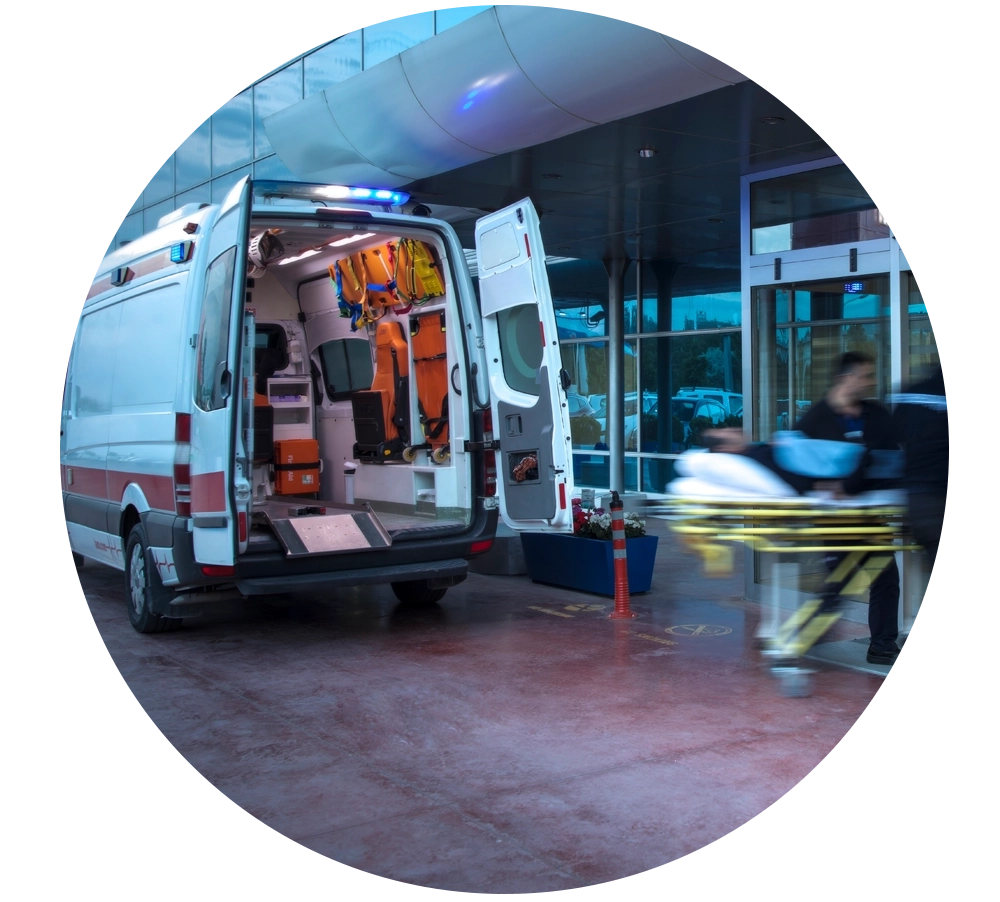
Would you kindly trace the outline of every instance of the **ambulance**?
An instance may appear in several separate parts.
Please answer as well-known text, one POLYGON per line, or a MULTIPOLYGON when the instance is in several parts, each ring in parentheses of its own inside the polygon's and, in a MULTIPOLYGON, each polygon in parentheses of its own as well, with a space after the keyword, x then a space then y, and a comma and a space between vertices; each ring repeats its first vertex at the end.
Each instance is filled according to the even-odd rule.
POLYGON ((67 371, 61 423, 61 475, 66 523, 73 555, 121 569, 130 621, 140 633, 169 630, 216 602, 277 593, 324 592, 367 584, 389 584, 401 603, 432 603, 467 576, 469 559, 492 548, 499 515, 515 530, 570 533, 572 481, 569 411, 537 213, 528 199, 479 219, 475 229, 478 293, 457 234, 447 222, 403 212, 408 199, 402 191, 243 179, 218 205, 187 205, 161 218, 157 229, 107 254, 83 305, 67 371))

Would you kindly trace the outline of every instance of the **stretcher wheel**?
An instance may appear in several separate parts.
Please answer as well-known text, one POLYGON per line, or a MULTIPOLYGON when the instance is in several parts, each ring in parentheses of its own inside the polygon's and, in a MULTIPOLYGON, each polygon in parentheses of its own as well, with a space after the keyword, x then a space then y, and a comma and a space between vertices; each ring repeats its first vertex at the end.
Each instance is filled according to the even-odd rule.
POLYGON ((434 449, 432 452, 432 459, 436 464, 441 464, 447 461, 450 457, 450 447, 446 445, 434 449))
POLYGON ((417 450, 413 447, 408 447, 403 450, 402 455, 403 459, 407 462, 411 463, 415 461, 417 456, 417 450))
POLYGON ((782 667, 773 667, 771 673, 778 679, 781 693, 786 697, 807 697, 811 695, 812 687, 811 675, 813 671, 798 666, 786 666, 782 667))

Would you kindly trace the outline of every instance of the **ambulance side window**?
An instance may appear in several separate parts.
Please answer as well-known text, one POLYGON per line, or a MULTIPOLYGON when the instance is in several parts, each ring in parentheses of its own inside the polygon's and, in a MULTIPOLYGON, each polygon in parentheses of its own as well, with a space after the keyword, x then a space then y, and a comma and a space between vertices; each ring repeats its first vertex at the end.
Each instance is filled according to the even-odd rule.
POLYGON ((122 304, 118 304, 84 315, 80 325, 80 334, 74 364, 75 416, 82 417, 106 415, 111 412, 112 383, 118 342, 118 329, 121 316, 122 304))
POLYGON ((197 342, 195 393, 195 403, 204 411, 216 410, 225 406, 228 395, 227 387, 224 377, 226 372, 231 320, 231 307, 236 250, 235 246, 222 254, 211 263, 208 269, 197 342))
POLYGON ((355 339, 350 338, 327 341, 319 349, 327 395, 332 400, 348 398, 353 391, 370 389, 374 374, 369 342, 365 339, 355 339))

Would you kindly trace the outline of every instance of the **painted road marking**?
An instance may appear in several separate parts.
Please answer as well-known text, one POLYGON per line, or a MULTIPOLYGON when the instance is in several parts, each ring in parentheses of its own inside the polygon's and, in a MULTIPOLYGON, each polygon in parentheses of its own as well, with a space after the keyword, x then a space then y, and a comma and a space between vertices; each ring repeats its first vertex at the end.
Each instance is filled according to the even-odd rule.
POLYGON ((665 645, 671 645, 669 646, 678 645, 675 641, 643 633, 636 633, 633 634, 641 638, 665 645))
POLYGON ((537 606, 528 606, 528 609, 546 613, 555 616, 566 618, 573 619, 573 615, 537 606))
POLYGON ((684 624, 666 628, 665 632, 675 635, 690 636, 717 636, 726 635, 732 633, 732 629, 728 627, 706 624, 684 624))
POLYGON ((603 611, 606 606, 593 604, 573 604, 571 605, 566 605, 564 610, 571 611, 603 611))

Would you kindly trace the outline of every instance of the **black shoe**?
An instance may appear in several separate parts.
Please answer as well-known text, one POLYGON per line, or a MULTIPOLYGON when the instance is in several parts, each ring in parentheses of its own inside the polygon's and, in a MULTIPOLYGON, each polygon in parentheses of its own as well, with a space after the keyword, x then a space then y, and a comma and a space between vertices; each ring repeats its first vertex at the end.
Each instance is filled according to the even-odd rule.
POLYGON ((867 653, 866 659, 868 663, 875 664, 890 665, 894 663, 899 653, 898 649, 893 651, 880 651, 870 646, 867 653))

